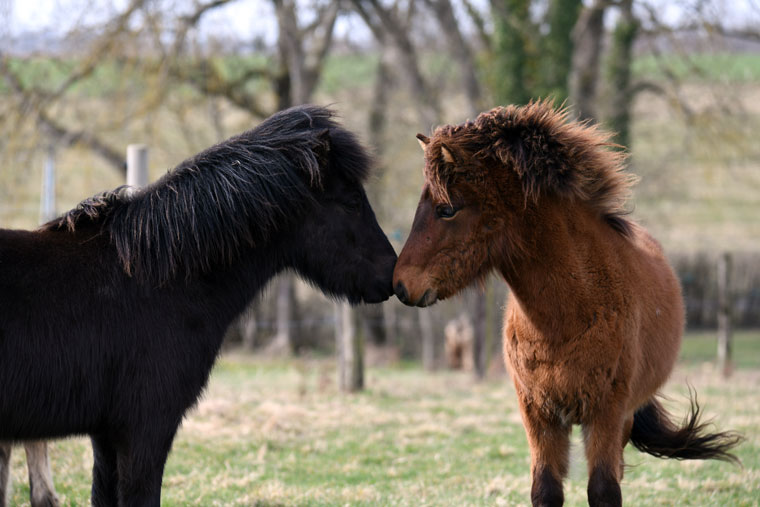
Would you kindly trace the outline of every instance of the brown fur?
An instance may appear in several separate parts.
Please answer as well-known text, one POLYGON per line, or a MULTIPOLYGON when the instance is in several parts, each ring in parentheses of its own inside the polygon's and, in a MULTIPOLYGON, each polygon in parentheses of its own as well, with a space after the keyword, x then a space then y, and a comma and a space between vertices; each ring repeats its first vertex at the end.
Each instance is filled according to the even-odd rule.
MULTIPOLYGON (((398 260, 393 277, 397 295, 406 303, 424 306, 450 296, 496 269, 512 289, 505 315, 504 356, 515 386, 532 455, 533 504, 562 504, 561 482, 567 472, 570 427, 574 424, 582 425, 588 462, 590 504, 618 505, 621 501, 618 482, 622 477, 622 451, 636 425, 638 408, 652 408, 657 390, 665 383, 677 357, 685 318, 679 284, 658 243, 644 229, 625 218, 625 204, 632 178, 623 171, 624 156, 609 143, 609 135, 587 124, 567 122, 567 112, 554 110, 550 102, 536 102, 523 107, 508 106, 482 113, 474 122, 438 128, 424 145, 426 181, 409 238, 398 260)), ((690 442, 694 452, 684 454, 669 443, 667 436, 653 443, 665 457, 733 459, 726 451, 738 441, 730 434, 697 435, 690 442), (695 443, 699 438, 706 439, 707 447, 695 443)))

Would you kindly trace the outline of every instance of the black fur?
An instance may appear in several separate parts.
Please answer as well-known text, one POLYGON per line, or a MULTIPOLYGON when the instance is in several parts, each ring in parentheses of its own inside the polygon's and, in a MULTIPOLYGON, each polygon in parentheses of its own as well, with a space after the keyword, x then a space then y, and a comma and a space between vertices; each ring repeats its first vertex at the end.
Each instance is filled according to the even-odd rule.
POLYGON ((87 200, 66 215, 36 231, 0 230, 0 440, 40 439, 87 433, 92 438, 95 459, 92 499, 94 505, 158 505, 164 463, 185 411, 196 402, 218 353, 226 327, 274 274, 294 269, 329 294, 356 302, 381 302, 392 294, 391 279, 396 255, 376 221, 361 184, 368 170, 369 157, 352 135, 331 120, 331 111, 309 105, 278 113, 253 130, 218 145, 181 164, 155 184, 130 196, 123 188, 87 200))
POLYGON ((631 443, 639 450, 661 458, 688 459, 717 459, 731 462, 740 463, 734 455, 729 453, 730 449, 742 441, 742 437, 734 432, 720 432, 710 433, 706 424, 700 423, 700 408, 697 402, 695 392, 691 397, 690 412, 681 428, 671 421, 671 417, 657 400, 653 399, 635 412, 633 425, 630 438, 631 443))
POLYGON ((620 485, 610 469, 598 466, 593 469, 589 479, 587 490, 588 501, 590 507, 618 507, 622 506, 622 495, 620 485))
POLYGON ((552 475, 549 469, 545 468, 535 471, 531 489, 531 502, 534 507, 561 507, 564 502, 564 496, 561 481, 552 475))

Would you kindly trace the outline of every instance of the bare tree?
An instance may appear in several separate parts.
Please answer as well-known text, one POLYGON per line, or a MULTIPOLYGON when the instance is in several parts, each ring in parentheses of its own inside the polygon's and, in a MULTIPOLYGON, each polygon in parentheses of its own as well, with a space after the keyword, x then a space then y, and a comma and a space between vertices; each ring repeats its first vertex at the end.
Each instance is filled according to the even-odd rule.
POLYGON ((482 85, 481 85, 472 48, 463 35, 456 17, 450 0, 425 0, 426 5, 435 15, 441 28, 441 31, 447 40, 449 49, 460 70, 462 78, 462 84, 468 102, 469 112, 473 117, 479 113, 483 107, 482 85))
POLYGON ((416 6, 414 1, 407 2, 406 11, 402 7, 402 2, 395 1, 391 7, 385 7, 377 0, 351 0, 356 10, 369 28, 380 45, 394 48, 399 63, 403 71, 403 75, 408 79, 409 89, 414 98, 421 124, 428 128, 440 122, 440 107, 439 96, 435 89, 428 81, 423 74, 417 51, 410 37, 410 29, 416 6))
POLYGON ((590 6, 584 7, 577 21, 572 34, 575 47, 572 58, 569 80, 569 98, 578 119, 598 119, 598 113, 596 105, 604 31, 604 14, 609 2, 605 0, 595 0, 590 6))
POLYGON ((316 7, 317 11, 315 20, 304 27, 299 26, 295 0, 273 0, 277 17, 280 33, 278 41, 278 46, 281 60, 287 69, 290 83, 290 101, 292 105, 305 103, 310 100, 319 79, 324 61, 329 49, 334 31, 334 25, 337 18, 339 2, 329 2, 325 5, 316 7))
POLYGON ((631 71, 633 59, 633 44, 636 38, 639 27, 639 22, 633 14, 633 0, 619 0, 619 18, 613 32, 607 69, 609 87, 611 91, 606 123, 616 134, 616 143, 630 148, 631 140, 630 136, 631 110, 634 98, 634 91, 631 85, 631 71))

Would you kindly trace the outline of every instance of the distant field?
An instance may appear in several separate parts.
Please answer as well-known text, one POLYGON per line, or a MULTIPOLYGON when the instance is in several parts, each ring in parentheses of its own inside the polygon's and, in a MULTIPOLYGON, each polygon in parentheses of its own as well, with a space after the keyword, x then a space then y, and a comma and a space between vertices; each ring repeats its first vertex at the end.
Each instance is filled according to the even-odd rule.
MULTIPOLYGON (((633 65, 634 77, 661 80, 668 76, 689 81, 712 81, 736 83, 760 82, 760 54, 749 52, 739 53, 712 52, 708 53, 665 54, 660 56, 642 55, 635 58, 633 65)), ((342 53, 328 55, 320 85, 321 92, 334 93, 345 87, 372 86, 378 58, 377 54, 342 53)), ((29 59, 11 59, 11 67, 15 72, 19 72, 24 82, 54 88, 65 80, 67 76, 79 63, 76 58, 57 58, 36 57, 29 59)), ((133 63, 125 59, 100 66, 93 76, 75 87, 75 91, 90 96, 106 96, 123 86, 119 77, 133 68, 133 63)), ((241 69, 257 66, 264 68, 273 64, 262 54, 220 56, 213 61, 225 76, 234 78, 241 73, 241 69)), ((456 68, 450 66, 446 56, 435 52, 422 52, 420 57, 431 73, 457 72, 456 68)), ((7 91, 4 81, 0 81, 0 94, 7 91)))
MULTIPOLYGON (((689 333, 683 343, 680 356, 683 363, 694 366, 700 366, 714 361, 717 348, 715 331, 700 331, 689 333)), ((734 363, 737 368, 756 370, 760 372, 760 331, 739 330, 733 333, 733 357, 734 363)), ((758 402, 760 402, 760 392, 758 392, 758 402)))
MULTIPOLYGON (((162 498, 164 505, 497 505, 526 505, 529 500, 529 455, 512 388, 504 376, 475 384, 469 375, 444 371, 429 375, 414 366, 368 370, 367 391, 350 397, 336 392, 333 359, 303 359, 293 362, 276 362, 234 354, 223 357, 215 369, 205 398, 184 422, 168 461, 162 498)), ((659 460, 627 448, 626 461, 629 465, 622 487, 626 505, 754 506, 760 501, 760 332, 738 334, 736 348, 741 367, 730 381, 722 380, 707 362, 708 338, 705 333, 686 340, 683 359, 666 390, 674 413, 685 413, 687 381, 696 389, 705 412, 719 427, 740 430, 748 440, 736 451, 743 462, 743 469, 720 462, 676 462, 659 460)), ((91 452, 86 439, 71 439, 54 444, 51 452, 56 485, 65 505, 85 505, 89 497, 91 452)), ((567 505, 586 505, 586 471, 576 431, 570 477, 565 486, 567 505)), ((16 487, 12 505, 24 505, 28 497, 22 452, 15 452, 12 473, 16 487)))
POLYGON ((675 54, 656 57, 648 54, 634 59, 633 72, 635 76, 648 78, 661 79, 665 77, 665 68, 673 76, 679 79, 741 83, 760 81, 760 54, 751 52, 741 53, 714 52, 710 53, 675 54))

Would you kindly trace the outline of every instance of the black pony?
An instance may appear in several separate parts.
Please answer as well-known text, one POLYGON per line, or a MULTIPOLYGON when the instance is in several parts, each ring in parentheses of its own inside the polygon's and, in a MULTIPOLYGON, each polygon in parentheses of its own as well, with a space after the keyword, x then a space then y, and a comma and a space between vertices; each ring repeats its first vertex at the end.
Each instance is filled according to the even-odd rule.
POLYGON ((35 231, 0 230, 0 440, 46 439, 78 434, 90 434, 94 455, 92 501, 94 505, 159 505, 164 463, 183 415, 197 400, 206 383, 227 326, 273 275, 291 269, 330 295, 354 302, 379 303, 393 294, 391 282, 396 255, 377 222, 362 187, 370 160, 353 135, 334 123, 331 111, 311 105, 282 111, 250 131, 215 146, 180 164, 156 183, 134 193, 123 188, 83 201, 78 207, 35 231))

